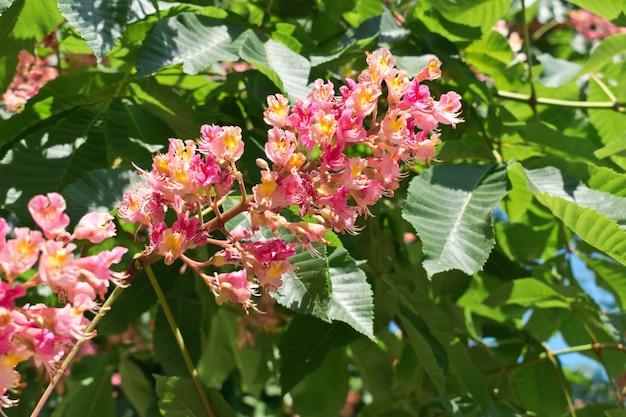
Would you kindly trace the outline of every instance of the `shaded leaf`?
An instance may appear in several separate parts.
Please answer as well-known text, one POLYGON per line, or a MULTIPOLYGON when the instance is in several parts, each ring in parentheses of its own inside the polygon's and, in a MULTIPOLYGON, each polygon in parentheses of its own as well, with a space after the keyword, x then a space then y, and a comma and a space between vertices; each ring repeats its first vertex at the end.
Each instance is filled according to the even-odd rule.
POLYGON ((545 53, 536 57, 542 63, 542 72, 539 77, 539 82, 548 87, 558 87, 568 82, 580 72, 581 66, 572 62, 554 57, 549 54, 545 53))
POLYGON ((328 323, 311 316, 295 315, 292 319, 279 344, 279 348, 281 356, 280 373, 280 383, 284 394, 289 391, 307 375, 320 366, 329 352, 334 349, 348 344, 358 338, 358 333, 348 325, 339 321, 328 323))
POLYGON ((459 269, 470 275, 482 268, 495 242, 491 214, 495 207, 507 191, 506 170, 492 165, 479 165, 460 164, 458 165, 442 165, 430 168, 411 181, 408 197, 403 209, 403 217, 412 224, 423 243, 425 257, 423 264, 429 276, 451 269, 459 269))
POLYGON ((596 281, 600 286, 610 291, 615 297, 616 303, 622 310, 626 310, 626 268, 625 266, 607 259, 596 257, 585 256, 581 254, 577 255, 586 263, 587 267, 593 271, 595 275, 596 281))
POLYGON ((146 377, 140 366, 135 363, 131 358, 122 358, 119 365, 119 371, 122 383, 120 387, 126 398, 130 401, 134 408, 141 417, 146 415, 152 401, 152 384, 146 377))
POLYGON ((76 29, 91 48, 99 62, 112 48, 119 38, 120 39, 126 28, 126 23, 131 0, 59 0, 58 5, 59 9, 70 25, 76 29))
POLYGON ((136 63, 139 77, 153 74, 159 70, 174 64, 183 64, 183 69, 186 73, 194 74, 219 61, 230 61, 238 59, 237 46, 232 43, 241 32, 241 28, 228 24, 225 20, 186 12, 170 18, 159 20, 150 31, 138 52, 136 63))
MULTIPOLYGON (((159 375, 154 375, 156 382, 156 389, 159 400, 159 407, 162 415, 166 417, 203 417, 211 414, 207 410, 192 380, 187 378, 173 377, 167 377, 159 375)), ((236 415, 232 408, 218 391, 214 389, 205 389, 205 393, 214 415, 217 417, 235 417, 236 415)))

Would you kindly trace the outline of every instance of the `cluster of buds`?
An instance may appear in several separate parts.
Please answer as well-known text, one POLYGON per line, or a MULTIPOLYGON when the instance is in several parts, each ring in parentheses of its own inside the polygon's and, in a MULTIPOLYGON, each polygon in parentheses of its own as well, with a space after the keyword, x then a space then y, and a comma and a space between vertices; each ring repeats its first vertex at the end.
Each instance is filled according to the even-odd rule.
POLYGON ((29 200, 28 209, 33 219, 41 230, 32 230, 26 227, 10 227, 4 218, 0 218, 0 408, 15 405, 15 400, 9 399, 9 394, 18 390, 21 386, 20 375, 15 369, 18 364, 32 358, 37 366, 44 365, 51 376, 55 373, 60 362, 78 340, 94 336, 86 332, 89 322, 83 313, 98 310, 98 299, 103 300, 111 281, 119 285, 125 275, 111 270, 111 265, 119 262, 128 249, 121 247, 105 250, 91 256, 75 256, 78 245, 96 244, 116 234, 112 216, 105 213, 90 213, 82 217, 71 234, 65 230, 71 221, 65 212, 66 204, 62 196, 56 193, 50 193, 46 196, 39 195, 29 200), (59 296, 62 306, 54 307, 43 304, 26 304, 15 301, 26 295, 27 289, 35 286, 46 286, 59 296), (29 270, 35 270, 34 275, 24 281, 21 276, 29 270))
POLYGON ((424 69, 411 80, 405 71, 395 68, 395 59, 387 49, 366 54, 368 67, 336 93, 332 83, 317 80, 309 94, 291 106, 281 93, 268 97, 264 118, 270 127, 265 148, 266 159, 256 160, 261 172, 261 181, 248 192, 236 164, 243 154, 244 146, 240 127, 203 125, 198 140, 170 139, 168 152, 154 155, 152 170, 138 170, 146 182, 127 192, 117 214, 125 220, 145 226, 150 234, 150 243, 142 255, 159 254, 168 264, 179 258, 199 274, 216 294, 218 302, 229 301, 243 304, 246 308, 254 305, 251 297, 260 286, 269 291, 279 288, 285 278, 295 271, 289 260, 300 247, 315 252, 315 245, 324 243, 327 231, 357 233, 357 217, 370 215, 369 207, 382 197, 393 195, 403 175, 401 163, 428 162, 433 159, 439 139, 438 124, 455 125, 459 123, 460 97, 456 92, 448 92, 435 99, 424 81, 438 79, 441 74, 439 61, 432 59, 424 69), (209 260, 196 261, 186 254, 187 250, 206 244, 213 244, 219 249, 209 260), (226 223, 241 213, 247 213, 251 226, 227 230, 226 223), (226 209, 223 203, 233 189, 238 189, 239 203, 226 209), (286 207, 297 207, 301 220, 288 220, 283 212, 286 207), (230 272, 205 272, 208 266, 219 268, 226 266, 230 272), (165 223, 168 211, 171 219, 171 224, 165 223))
POLYGON ((32 55, 26 51, 22 50, 18 55, 19 60, 14 77, 8 89, 1 97, 7 111, 13 113, 17 113, 21 111, 28 100, 37 94, 42 87, 49 81, 57 77, 58 73, 57 69, 50 64, 55 55, 49 55, 43 59, 32 55))

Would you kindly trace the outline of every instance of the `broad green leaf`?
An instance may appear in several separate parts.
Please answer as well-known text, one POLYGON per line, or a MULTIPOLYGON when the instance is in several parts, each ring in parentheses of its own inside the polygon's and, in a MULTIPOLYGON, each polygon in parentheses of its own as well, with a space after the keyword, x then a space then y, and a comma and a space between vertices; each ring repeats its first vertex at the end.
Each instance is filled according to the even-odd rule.
POLYGON ((553 152, 570 160, 576 157, 576 160, 587 161, 589 160, 597 148, 595 144, 586 138, 581 138, 565 135, 556 127, 543 122, 528 122, 520 132, 525 141, 539 144, 540 146, 549 148, 553 152))
POLYGON ((626 226, 626 198, 615 196, 609 193, 589 188, 575 178, 565 174, 556 168, 552 167, 546 167, 537 169, 526 170, 526 178, 531 191, 545 193, 569 201, 573 202, 582 207, 593 209, 616 221, 622 227, 626 226))
POLYGON ((505 283, 491 292, 491 294, 483 302, 490 307, 495 307, 503 305, 515 304, 527 307, 535 307, 545 308, 556 307, 569 308, 570 304, 574 300, 565 297, 549 285, 541 281, 534 278, 521 278, 505 283))
POLYGON ((118 206, 122 200, 124 191, 132 187, 138 179, 136 171, 117 169, 100 169, 92 171, 86 172, 81 178, 64 189, 62 193, 66 200, 68 208, 66 212, 74 222, 78 222, 79 218, 88 212, 98 211, 99 212, 109 212, 118 206))
POLYGON ((63 400, 52 413, 52 417, 71 417, 75 416, 96 417, 112 417, 116 416, 111 378, 115 370, 115 357, 111 355, 106 355, 87 356, 72 367, 72 371, 66 384, 67 392, 64 396, 63 400))
POLYGON ((621 154, 622 156, 626 156, 626 133, 615 140, 609 143, 605 146, 601 148, 594 152, 594 156, 601 159, 618 154, 621 154))
MULTIPOLYGON (((588 208, 580 206, 570 198, 566 199, 551 194, 546 190, 542 189, 539 183, 533 183, 527 178, 528 186, 539 201, 545 206, 569 228, 581 238, 591 245, 612 257, 626 266, 626 231, 620 227, 618 223, 592 208, 588 208)), ((509 171, 519 176, 526 177, 524 169, 518 162, 510 166, 509 171)), ((558 184, 559 178, 552 177, 546 180, 558 184)), ((567 190, 552 191, 560 195, 567 192, 567 190)))
POLYGON ((356 339, 359 335, 350 326, 339 321, 328 323, 311 316, 295 315, 292 319, 279 344, 279 348, 281 356, 280 373, 280 383, 284 394, 289 391, 308 374, 319 367, 328 353, 334 349, 348 344, 356 339))
MULTIPOLYGON (((193 275, 176 273, 170 278, 176 281, 165 295, 175 321, 184 341, 191 360, 195 363, 199 359, 201 351, 200 337, 201 309, 200 301, 197 294, 193 275)), ((163 307, 161 305, 154 319, 154 350, 155 358, 170 375, 188 375, 188 371, 173 333, 163 311, 163 307)))
POLYGON ((299 98, 304 98, 308 93, 311 88, 308 88, 311 65, 306 58, 294 52, 286 46, 276 40, 270 39, 264 42, 252 31, 247 31, 240 48, 239 53, 243 59, 254 65, 260 71, 267 76, 280 88, 287 93, 292 104, 299 98))
POLYGON ((417 355, 421 364, 435 386, 439 395, 444 394, 449 366, 449 359, 446 350, 436 338, 431 333, 426 322, 409 308, 402 303, 399 304, 400 320, 404 331, 407 335, 412 347, 417 355))
POLYGON ((537 59, 542 63, 542 72, 539 77, 539 82, 548 87, 555 88, 565 84, 578 74, 582 67, 578 64, 551 56, 550 54, 545 53, 538 56, 537 59))
MULTIPOLYGON (((204 417, 211 414, 206 408, 192 380, 187 378, 173 377, 169 377, 158 375, 154 375, 156 382, 156 391, 159 398, 159 406, 162 416, 169 417, 204 417)), ((204 391, 213 414, 217 417, 235 417, 236 415, 232 408, 217 390, 211 388, 204 391)))
POLYGON ((174 64, 182 64, 185 72, 189 74, 195 74, 219 61, 232 61, 238 59, 237 46, 233 43, 242 30, 238 27, 229 24, 225 20, 186 12, 179 15, 158 21, 150 31, 138 52, 136 63, 139 77, 154 74, 159 70, 174 64))
POLYGON ((600 72, 607 64, 613 63, 614 58, 626 52, 626 34, 618 34, 605 38, 593 51, 591 55, 582 68, 581 74, 600 72))
POLYGON ((122 36, 126 28, 126 24, 131 0, 59 0, 58 5, 61 12, 68 22, 71 25, 77 30, 93 51, 99 63, 105 55, 111 50, 114 45, 122 36))
POLYGON ((300 417, 325 417, 338 415, 346 401, 349 385, 349 365, 344 351, 340 349, 330 351, 321 365, 290 391, 290 395, 293 399, 293 409, 300 417))
POLYGON ((505 16, 510 11, 512 0, 462 0, 458 1, 450 0, 445 0, 439 1, 433 0, 429 0, 430 5, 452 21, 468 24, 480 27, 484 36, 493 26, 497 21, 505 16))
MULTIPOLYGON (((619 147, 622 141, 622 137, 626 131, 626 115, 622 112, 613 111, 606 109, 588 109, 589 120, 598 133, 602 142, 606 146, 615 146, 619 147)), ((596 82, 591 82, 589 85, 587 100, 591 101, 608 101, 606 93, 596 82)), ((618 153, 615 153, 609 157, 614 162, 623 170, 626 170, 626 157, 622 156, 618 153)))
POLYGON ((131 403, 139 416, 145 416, 150 406, 152 399, 152 384, 146 377, 141 367, 130 358, 122 358, 119 364, 119 371, 121 378, 121 389, 125 396, 131 403))
POLYGON ((604 258, 586 256, 579 254, 577 255, 586 263, 587 267, 594 272, 596 281, 600 286, 610 291, 616 297, 616 303, 622 310, 626 310, 626 268, 625 266, 604 258))
POLYGON ((411 181, 408 197, 403 209, 403 217, 414 227, 423 243, 424 258, 423 265, 429 276, 452 269, 459 269, 470 275, 480 270, 486 261, 495 242, 491 216, 492 211, 507 192, 506 172, 503 168, 492 165, 480 165, 460 164, 458 165, 442 165, 430 168, 411 181))
MULTIPOLYGON (((321 256, 314 256, 306 250, 295 254, 288 260, 297 269, 297 276, 293 274, 283 277, 283 285, 276 291, 271 294, 278 303, 298 313, 309 314, 325 321, 330 321, 329 312, 332 290, 327 259, 323 251, 321 256)), ((321 245, 317 250, 324 249, 321 245)))
POLYGON ((385 350, 378 344, 364 338, 361 338, 354 343, 350 345, 352 356, 356 362, 365 387, 373 396, 374 401, 387 401, 392 395, 392 380, 393 374, 392 363, 385 350))
POLYGON ((332 320, 341 320, 373 340, 373 325, 374 317, 373 294, 371 287, 364 272, 358 268, 355 262, 344 249, 336 248, 328 257, 330 279, 332 284, 331 300, 328 310, 328 317, 332 320))
MULTIPOLYGON (((554 416, 561 414, 566 409, 567 405, 562 386, 559 381, 560 377, 558 371, 551 362, 547 360, 537 362, 531 366, 518 367, 514 371, 515 378, 521 397, 526 409, 531 410, 539 415, 554 416), (550 401, 545 400, 550 397, 550 401)), ((530 360, 536 359, 534 354, 527 359, 530 360)))

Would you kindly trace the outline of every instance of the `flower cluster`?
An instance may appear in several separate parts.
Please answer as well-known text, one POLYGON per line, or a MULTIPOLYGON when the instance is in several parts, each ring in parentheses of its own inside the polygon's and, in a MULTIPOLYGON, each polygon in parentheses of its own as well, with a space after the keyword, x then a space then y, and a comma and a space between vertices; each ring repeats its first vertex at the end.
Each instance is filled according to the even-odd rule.
POLYGON ((65 230, 71 221, 65 212, 66 204, 62 196, 56 193, 50 193, 46 196, 39 195, 29 200, 28 209, 33 219, 41 230, 34 230, 24 227, 10 227, 4 218, 0 219, 0 407, 9 407, 16 403, 7 396, 12 391, 16 391, 20 386, 20 374, 14 369, 18 364, 32 358, 37 366, 44 365, 51 375, 56 371, 56 367, 77 340, 94 336, 86 332, 89 322, 83 313, 98 309, 97 299, 103 299, 111 282, 120 284, 124 274, 111 271, 111 265, 119 262, 128 249, 121 247, 105 250, 91 256, 75 256, 77 244, 101 242, 116 234, 112 216, 104 213, 90 213, 82 217, 71 234, 65 230), (64 303, 59 307, 51 307, 44 304, 23 304, 15 301, 26 295, 26 290, 37 285, 45 285, 55 292, 64 303), (32 269, 36 271, 26 282, 20 276, 32 269))
POLYGON ((401 163, 428 162, 434 158, 436 145, 440 143, 438 125, 443 124, 454 126, 459 123, 460 97, 456 92, 445 93, 436 100, 424 82, 441 77, 440 63, 433 58, 412 80, 404 70, 395 68, 395 59, 387 49, 367 54, 368 68, 336 91, 332 83, 318 79, 309 94, 291 106, 283 94, 268 96, 264 119, 269 126, 265 148, 266 159, 256 160, 261 172, 261 182, 252 187, 249 195, 236 164, 243 154, 244 146, 241 129, 233 126, 203 125, 198 140, 170 139, 168 151, 154 156, 152 170, 139 170, 146 182, 127 192, 118 213, 125 220, 146 226, 150 234, 150 242, 143 255, 160 254, 168 264, 179 258, 199 273, 215 293, 219 302, 230 301, 252 306, 251 297, 259 286, 269 291, 281 287, 283 278, 295 272, 289 260, 301 246, 315 253, 315 244, 325 244, 324 236, 328 231, 357 233, 357 217, 370 215, 369 207, 382 197, 393 195, 403 175, 401 163), (205 244, 214 244, 220 249, 207 261, 197 261, 184 254, 187 250, 205 244), (249 227, 227 227, 227 222, 242 213, 247 213, 249 227), (223 201, 237 187, 241 198, 238 203, 228 209, 223 201), (301 220, 289 221, 282 211, 288 207, 297 207, 301 220), (228 272, 208 274, 204 267, 228 267, 228 272), (167 212, 173 212, 174 221, 166 222, 167 212))
POLYGON ((6 92, 1 97, 7 111, 13 113, 17 113, 21 111, 28 100, 37 94, 42 87, 49 81, 57 77, 58 73, 55 67, 51 65, 51 60, 54 56, 50 55, 43 59, 32 55, 23 50, 19 53, 19 60, 13 80, 6 92))
POLYGON ((621 33, 626 33, 626 28, 617 26, 605 19, 585 9, 577 9, 569 13, 570 21, 576 31, 583 35, 584 38, 592 41, 601 40, 609 36, 621 33))

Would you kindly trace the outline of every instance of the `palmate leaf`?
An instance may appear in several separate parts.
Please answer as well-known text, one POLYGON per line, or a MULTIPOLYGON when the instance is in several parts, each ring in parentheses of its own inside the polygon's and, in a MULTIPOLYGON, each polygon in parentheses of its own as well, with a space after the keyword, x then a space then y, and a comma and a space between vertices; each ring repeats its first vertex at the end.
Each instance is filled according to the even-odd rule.
POLYGON ((346 324, 338 321, 328 323, 311 316, 301 315, 296 315, 291 321, 287 330, 280 341, 279 347, 281 356, 280 375, 280 382, 283 392, 286 393, 308 374, 319 367, 328 353, 332 350, 356 340, 358 333, 346 324))
POLYGON ((238 46, 233 42, 241 34, 242 29, 233 25, 228 24, 225 20, 186 12, 173 17, 158 21, 148 34, 138 53, 136 61, 138 77, 154 74, 159 70, 174 64, 183 64, 183 69, 186 73, 194 74, 219 61, 232 61, 238 58, 237 50, 238 46))
MULTIPOLYGON (((521 178, 525 178, 528 186, 540 203, 545 206, 570 229, 586 242, 615 259, 626 266, 626 230, 620 227, 617 221, 592 208, 594 203, 581 200, 582 204, 588 205, 588 207, 580 205, 569 189, 563 188, 563 178, 559 171, 547 171, 543 174, 550 176, 537 181, 537 174, 524 169, 520 163, 514 163, 509 168, 510 175, 515 175, 521 178), (569 198, 562 198, 565 194, 569 198)), ((605 192, 608 203, 601 201, 595 202, 602 207, 607 203, 610 210, 613 203, 609 202, 616 198, 605 192)))
POLYGON ((70 25, 74 27, 87 43, 94 53, 98 62, 110 51, 119 38, 120 39, 126 28, 126 24, 131 0, 59 0, 58 5, 59 9, 70 25))
MULTIPOLYGON (((159 407, 162 415, 166 417, 203 417, 209 414, 192 380, 188 378, 172 377, 167 377, 159 375, 154 375, 156 382, 156 391, 159 398, 159 407)), ((236 415, 232 408, 218 391, 214 389, 204 389, 213 412, 216 417, 235 417, 236 415)))
POLYGON ((409 192, 402 215, 415 229, 423 243, 424 258, 423 265, 430 277, 437 273, 452 269, 459 269, 470 275, 481 270, 495 242, 491 214, 494 208, 507 192, 506 170, 494 165, 447 164, 430 168, 411 181, 409 192))

